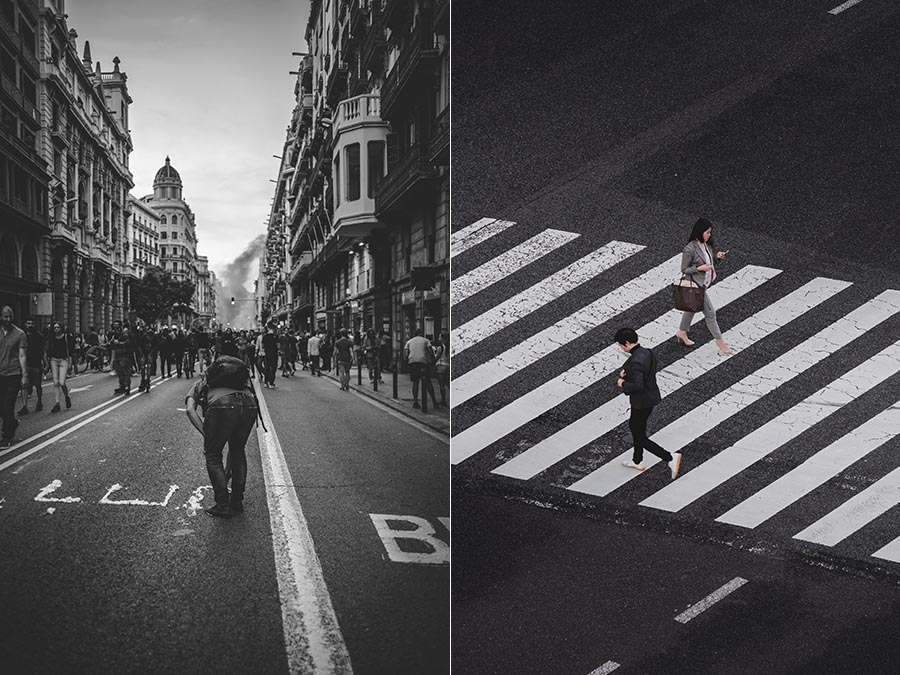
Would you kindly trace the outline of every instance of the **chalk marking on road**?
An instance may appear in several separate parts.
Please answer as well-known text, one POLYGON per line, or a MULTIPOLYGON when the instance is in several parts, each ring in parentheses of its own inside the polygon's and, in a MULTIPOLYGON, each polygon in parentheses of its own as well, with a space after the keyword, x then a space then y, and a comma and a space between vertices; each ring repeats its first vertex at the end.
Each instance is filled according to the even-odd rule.
POLYGON ((69 388, 69 393, 75 393, 89 390, 89 389, 93 388, 94 384, 89 384, 83 387, 73 388, 69 388))
POLYGON ((451 356, 455 356, 497 332, 556 300, 564 294, 575 289, 600 275, 617 264, 643 250, 645 246, 614 240, 547 277, 505 301, 451 330, 451 356))
MULTIPOLYGON (((612 344, 527 393, 463 431, 454 435, 451 450, 451 462, 455 464, 464 460, 506 435, 581 392, 601 378, 620 368, 626 358, 617 345, 612 344)), ((745 267, 725 279, 716 286, 716 306, 721 308, 748 293, 759 288, 762 284, 779 274, 780 270, 750 265, 745 267)), ((682 312, 671 310, 637 330, 643 346, 653 347, 672 337, 673 326, 677 326, 682 312)), ((671 271, 659 280, 660 285, 653 289, 654 294, 671 282, 671 271)), ((606 318, 610 318, 627 308, 620 305, 606 318)), ((681 255, 669 260, 666 264, 677 264, 681 255)), ((694 317, 695 323, 703 319, 702 313, 694 317)), ((624 289, 632 288, 630 283, 624 289)))
POLYGON ((674 619, 680 623, 685 624, 722 599, 748 582, 747 580, 740 577, 735 578, 700 601, 691 606, 674 619))
POLYGON ((588 675, 607 675, 620 667, 619 663, 612 661, 608 661, 594 670, 588 675))
POLYGON ((168 495, 160 502, 152 502, 140 499, 118 500, 114 500, 110 499, 111 495, 125 487, 120 484, 114 484, 100 500, 99 504, 124 505, 157 506, 165 507, 171 498, 178 489, 177 485, 170 485, 168 495))
POLYGON ((272 533, 272 540, 282 613, 283 627, 289 673, 325 673, 350 675, 352 671, 349 654, 340 630, 313 541, 264 397, 258 383, 254 382, 267 432, 257 425, 257 430, 272 533))
MULTIPOLYGON (((92 417, 70 427, 59 434, 20 454, 0 464, 0 471, 4 470, 68 435, 126 403, 136 400, 138 398, 126 397, 119 400, 110 406, 108 401, 67 421, 27 439, 13 446, 6 451, 0 454, 0 458, 14 449, 31 442, 46 435, 54 430, 98 409, 108 406, 92 417)), ((151 390, 164 382, 160 381, 151 386, 151 390)))
POLYGON ((514 225, 514 222, 487 218, 483 218, 457 232, 452 232, 450 240, 451 258, 488 239, 514 225))
POLYGON ((836 15, 853 6, 861 2, 863 0, 847 0, 847 1, 836 7, 828 11, 829 14, 836 15))
MULTIPOLYGON (((23 439, 0 453, 0 458, 22 447, 54 432, 64 427, 81 418, 91 414, 96 411, 115 402, 119 398, 114 398, 105 401, 85 411, 83 411, 71 417, 67 417, 62 421, 55 425, 41 432, 23 439)), ((151 390, 163 382, 161 378, 151 381, 151 390)))
POLYGON ((547 229, 469 272, 453 280, 453 286, 451 290, 451 304, 455 305, 487 287, 503 279, 524 267, 547 255, 558 248, 578 238, 580 234, 553 229, 547 229))
POLYGON ((815 454, 790 471, 718 517, 715 521, 751 528, 756 527, 807 494, 883 445, 900 433, 900 408, 895 405, 862 424, 815 454))
POLYGON ((200 486, 195 489, 186 503, 180 507, 186 510, 189 516, 195 517, 199 511, 203 509, 202 503, 205 495, 207 492, 212 491, 212 486, 200 486))
POLYGON ((82 501, 80 497, 51 497, 47 496, 58 490, 63 485, 60 479, 54 479, 52 482, 40 490, 34 501, 43 502, 77 503, 82 501))
POLYGON ((666 486, 643 502, 659 509, 676 512, 699 499, 718 486, 779 449, 802 433, 841 409, 896 373, 900 372, 900 340, 871 358, 845 373, 799 403, 737 441, 734 445, 721 451, 666 486))
POLYGON ((399 563, 408 563, 438 566, 450 566, 450 546, 445 542, 436 536, 436 531, 432 524, 423 518, 409 515, 376 514, 370 513, 369 515, 387 553, 390 560, 399 563), (420 542, 432 550, 422 553, 403 551, 398 542, 403 539, 420 542), (391 527, 390 521, 403 522, 413 525, 415 529, 399 529, 391 527))

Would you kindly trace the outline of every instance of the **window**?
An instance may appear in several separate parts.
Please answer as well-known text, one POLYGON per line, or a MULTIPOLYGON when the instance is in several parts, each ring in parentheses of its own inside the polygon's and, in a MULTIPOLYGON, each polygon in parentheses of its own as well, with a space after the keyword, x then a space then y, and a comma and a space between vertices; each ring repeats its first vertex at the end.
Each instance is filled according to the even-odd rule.
POLYGON ((174 240, 177 240, 178 238, 178 233, 177 231, 173 231, 172 233, 172 237, 170 237, 174 240))
POLYGON ((370 199, 375 197, 375 188, 385 175, 385 143, 382 141, 370 141, 367 146, 368 164, 368 186, 367 195, 370 199))
POLYGON ((164 246, 163 245, 160 249, 160 255, 164 257, 165 255, 166 257, 166 247, 164 246))
POLYGON ((176 225, 177 223, 177 215, 174 215, 173 213, 172 217, 171 224, 176 225))
POLYGON ((334 182, 335 208, 339 207, 341 199, 341 192, 340 188, 341 184, 340 175, 340 152, 334 159, 333 175, 336 179, 334 182))
POLYGON ((162 224, 167 224, 167 217, 166 215, 162 215, 160 222, 162 224))
POLYGON ((358 142, 347 146, 346 150, 347 164, 347 179, 348 179, 346 196, 348 201, 354 201, 360 199, 360 182, 361 178, 360 173, 361 169, 360 164, 360 146, 358 142))

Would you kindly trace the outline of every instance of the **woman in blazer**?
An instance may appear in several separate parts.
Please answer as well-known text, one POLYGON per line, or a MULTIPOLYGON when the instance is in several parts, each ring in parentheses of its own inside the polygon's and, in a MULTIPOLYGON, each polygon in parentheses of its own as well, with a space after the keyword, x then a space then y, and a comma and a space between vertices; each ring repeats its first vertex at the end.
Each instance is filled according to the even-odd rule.
MULTIPOLYGON (((712 225, 710 221, 701 217, 693 226, 689 241, 683 251, 681 271, 697 284, 708 289, 716 279, 715 261, 724 261, 727 251, 716 251, 712 233, 712 225)), ((716 319, 716 312, 708 291, 704 295, 703 312, 707 326, 721 352, 727 354, 732 351, 724 341, 716 319)), ((687 331, 690 327, 694 316, 694 312, 684 312, 676 336, 684 346, 692 346, 696 343, 688 338, 687 331)))

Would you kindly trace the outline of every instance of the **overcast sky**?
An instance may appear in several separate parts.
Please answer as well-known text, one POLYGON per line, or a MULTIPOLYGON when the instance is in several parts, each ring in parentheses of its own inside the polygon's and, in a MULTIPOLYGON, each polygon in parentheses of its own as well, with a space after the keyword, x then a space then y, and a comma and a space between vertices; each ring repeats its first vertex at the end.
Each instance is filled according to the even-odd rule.
MULTIPOLYGON (((135 184, 132 194, 139 198, 152 192, 152 181, 168 155, 183 181, 183 195, 196 216, 199 254, 208 256, 211 268, 220 276, 264 230, 280 162, 272 156, 281 154, 294 103, 293 90, 299 58, 291 53, 308 51, 304 36, 309 13, 309 0, 66 0, 67 27, 76 29, 78 53, 82 57, 85 41, 89 41, 94 65, 99 61, 104 72, 113 70, 113 57, 119 56, 133 103, 129 109, 133 150, 129 161, 135 184)), ((258 268, 254 265, 246 284, 250 289, 258 268)))

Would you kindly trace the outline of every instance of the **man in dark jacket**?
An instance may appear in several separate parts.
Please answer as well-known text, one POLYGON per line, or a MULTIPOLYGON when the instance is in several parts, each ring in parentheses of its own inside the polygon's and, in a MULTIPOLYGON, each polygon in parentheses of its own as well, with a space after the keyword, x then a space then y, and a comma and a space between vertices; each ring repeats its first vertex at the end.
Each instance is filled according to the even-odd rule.
POLYGON ((641 471, 647 468, 642 464, 644 448, 667 463, 671 471, 673 481, 677 476, 680 468, 681 452, 670 453, 647 437, 647 424, 654 407, 661 401, 661 396, 656 380, 657 364, 655 355, 652 349, 640 347, 637 334, 632 328, 622 328, 615 334, 615 339, 621 349, 629 355, 616 384, 628 395, 631 403, 631 413, 629 421, 629 427, 633 437, 634 447, 632 460, 623 462, 624 466, 641 471))

